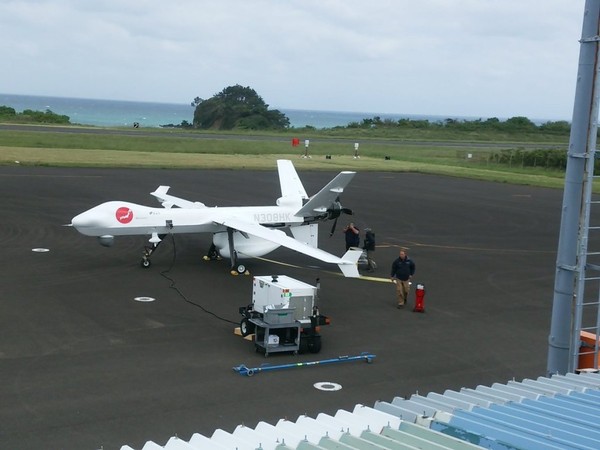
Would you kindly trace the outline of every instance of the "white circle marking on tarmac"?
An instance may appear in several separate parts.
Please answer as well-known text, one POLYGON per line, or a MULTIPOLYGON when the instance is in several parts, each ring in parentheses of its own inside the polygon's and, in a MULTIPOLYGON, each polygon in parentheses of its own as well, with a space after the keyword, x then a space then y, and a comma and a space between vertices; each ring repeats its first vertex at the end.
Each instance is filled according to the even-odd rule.
POLYGON ((135 297, 134 300, 140 302, 152 302, 156 300, 155 298, 146 296, 141 296, 139 297, 135 297))
POLYGON ((313 385, 316 389, 324 391, 337 391, 342 389, 342 387, 340 384, 331 382, 318 382, 313 385))
POLYGON ((33 252, 42 253, 48 252, 51 251, 47 248, 33 248, 32 250, 33 252))

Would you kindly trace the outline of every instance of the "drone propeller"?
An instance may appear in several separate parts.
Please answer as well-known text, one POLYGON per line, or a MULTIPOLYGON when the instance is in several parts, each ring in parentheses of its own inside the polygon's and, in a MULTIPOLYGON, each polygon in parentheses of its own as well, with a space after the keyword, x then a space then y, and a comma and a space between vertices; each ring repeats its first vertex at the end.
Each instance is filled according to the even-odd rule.
POLYGON ((327 211, 328 219, 334 219, 334 220, 330 234, 330 238, 334 233, 336 227, 338 219, 341 214, 353 215, 353 211, 351 209, 342 207, 341 203, 339 201, 339 196, 327 211))
POLYGON ((337 223, 338 218, 336 217, 334 220, 330 233, 329 237, 333 236, 337 223))

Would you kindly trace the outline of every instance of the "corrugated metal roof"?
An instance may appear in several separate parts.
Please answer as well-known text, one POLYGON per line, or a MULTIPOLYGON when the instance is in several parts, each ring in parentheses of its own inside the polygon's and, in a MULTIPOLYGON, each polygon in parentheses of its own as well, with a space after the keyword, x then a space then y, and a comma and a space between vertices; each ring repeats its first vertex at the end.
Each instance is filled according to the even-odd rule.
MULTIPOLYGON (((315 418, 301 416, 294 422, 282 418, 274 425, 260 421, 254 429, 240 424, 231 434, 218 428, 210 437, 195 433, 188 442, 173 436, 164 446, 148 441, 141 450, 167 449, 172 450, 210 449, 221 450, 253 450, 386 449, 474 449, 478 448, 501 449, 600 449, 600 373, 582 373, 525 379, 520 382, 512 381, 457 391, 447 390, 443 394, 431 393, 425 396, 415 394, 408 398, 395 397, 391 402, 378 401, 371 407, 357 404, 352 411, 338 410, 334 416, 321 413, 315 418)), ((123 446, 120 450, 134 450, 128 446, 123 446)))

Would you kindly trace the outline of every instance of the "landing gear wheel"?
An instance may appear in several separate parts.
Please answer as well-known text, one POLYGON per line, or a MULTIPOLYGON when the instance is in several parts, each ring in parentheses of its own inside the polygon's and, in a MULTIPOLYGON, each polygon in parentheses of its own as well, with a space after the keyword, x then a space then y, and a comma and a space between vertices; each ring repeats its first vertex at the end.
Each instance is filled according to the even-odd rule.
POLYGON ((251 323, 248 318, 243 318, 240 323, 240 331, 242 336, 245 337, 249 335, 254 333, 254 324, 251 323))
POLYGON ((151 261, 148 259, 142 259, 141 262, 141 266, 144 268, 149 268, 151 265, 151 261))
POLYGON ((244 274, 246 271, 246 267, 243 265, 241 264, 237 266, 237 272, 240 274, 244 274))

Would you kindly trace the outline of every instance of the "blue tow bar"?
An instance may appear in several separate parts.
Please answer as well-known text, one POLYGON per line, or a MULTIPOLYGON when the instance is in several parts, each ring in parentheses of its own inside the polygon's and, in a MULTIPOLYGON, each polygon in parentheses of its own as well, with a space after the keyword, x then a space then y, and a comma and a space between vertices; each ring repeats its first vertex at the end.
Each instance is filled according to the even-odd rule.
POLYGON ((334 358, 317 361, 292 363, 280 365, 271 365, 267 363, 264 364, 259 367, 249 368, 244 365, 233 367, 233 370, 241 374, 250 377, 257 373, 267 371, 301 367, 337 363, 361 360, 371 363, 376 356, 376 355, 364 352, 356 356, 341 356, 334 358))

